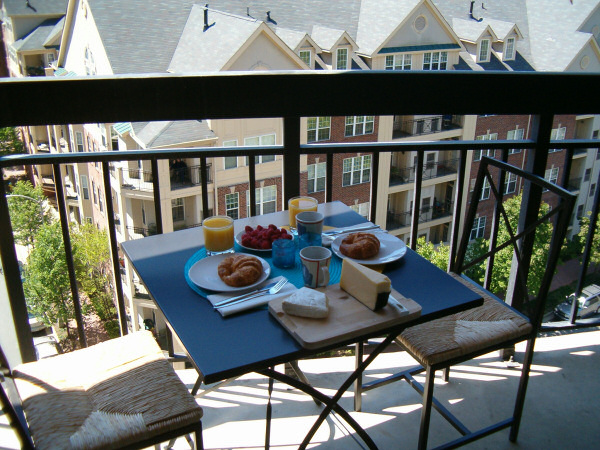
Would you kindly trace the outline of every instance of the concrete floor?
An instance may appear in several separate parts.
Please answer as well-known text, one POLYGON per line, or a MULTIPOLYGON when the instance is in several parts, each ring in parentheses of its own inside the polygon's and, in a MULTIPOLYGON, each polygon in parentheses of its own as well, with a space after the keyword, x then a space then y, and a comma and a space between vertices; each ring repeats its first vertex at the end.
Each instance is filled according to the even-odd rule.
MULTIPOLYGON (((598 372, 600 368, 600 330, 538 338, 519 438, 516 445, 508 442, 508 430, 501 431, 469 445, 468 448, 485 449, 529 449, 598 448, 597 433, 600 416, 600 402, 598 372)), ((452 368, 450 383, 436 380, 435 395, 470 428, 482 427, 508 417, 512 412, 519 374, 518 370, 503 363, 494 353, 452 368)), ((267 379, 256 374, 249 374, 197 399, 204 410, 204 443, 206 449, 264 449, 265 409, 267 398, 267 379)), ((416 448, 421 405, 419 396, 406 382, 398 382, 365 393, 363 400, 363 412, 351 414, 366 430, 381 449, 416 448)), ((307 395, 276 382, 273 397, 273 415, 271 446, 278 450, 296 448, 321 410, 307 395)), ((353 369, 354 361, 352 357, 300 361, 300 366, 315 387, 331 395, 353 369)), ((344 449, 362 448, 362 444, 337 417, 330 415, 312 440, 311 448, 344 449)), ((366 372, 366 379, 374 379, 413 365, 412 359, 400 351, 380 355, 366 372)), ((456 438, 460 435, 434 411, 429 439, 430 447, 456 438)), ((8 428, 4 417, 0 417, 0 449, 19 448, 8 428)), ((178 375, 191 387, 195 380, 195 371, 181 370, 178 375)), ((340 403, 346 409, 352 412, 352 392, 347 392, 340 403)), ((521 362, 525 345, 518 345, 515 360, 521 362)), ((182 449, 189 448, 184 439, 178 439, 174 448, 182 449)))

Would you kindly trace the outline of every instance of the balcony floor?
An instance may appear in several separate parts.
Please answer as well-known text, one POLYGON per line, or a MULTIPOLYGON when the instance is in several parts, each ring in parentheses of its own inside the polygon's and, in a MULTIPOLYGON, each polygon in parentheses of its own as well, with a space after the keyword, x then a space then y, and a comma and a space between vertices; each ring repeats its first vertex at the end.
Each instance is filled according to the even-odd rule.
MULTIPOLYGON (((524 449, 553 448, 597 448, 597 424, 600 419, 600 398, 597 394, 600 363, 600 330, 566 334, 538 339, 517 447, 524 449)), ((469 427, 486 426, 511 414, 518 381, 518 370, 508 367, 494 353, 452 368, 449 384, 436 380, 436 397, 441 400, 469 427)), ((249 374, 198 399, 205 412, 203 420, 205 449, 247 449, 264 447, 264 420, 268 381, 256 374, 249 374)), ((397 382, 366 393, 363 398, 363 412, 351 414, 366 430, 381 449, 416 448, 420 413, 420 397, 406 382, 397 382)), ((320 411, 307 395, 276 382, 273 397, 273 417, 271 446, 279 450, 296 448, 320 411)), ((300 366, 314 385, 329 395, 353 369, 353 356, 300 361, 300 366)), ((349 432, 346 424, 330 415, 314 437, 312 446, 329 449, 343 449, 362 448, 349 432)), ((404 353, 391 352, 380 355, 366 372, 366 379, 373 379, 412 365, 414 361, 404 353)), ((435 411, 432 416, 429 444, 434 446, 459 436, 435 411)), ((471 444, 468 448, 516 449, 508 440, 508 430, 504 430, 471 444)), ((7 427, 5 417, 0 417, 0 449, 19 448, 7 427)), ((195 371, 181 370, 177 372, 190 389, 195 380, 195 371)), ((352 392, 344 394, 342 404, 348 411, 352 410, 352 392)), ((524 345, 518 345, 515 360, 521 362, 523 355, 524 345)), ((184 439, 178 439, 174 448, 182 449, 189 448, 184 439)))

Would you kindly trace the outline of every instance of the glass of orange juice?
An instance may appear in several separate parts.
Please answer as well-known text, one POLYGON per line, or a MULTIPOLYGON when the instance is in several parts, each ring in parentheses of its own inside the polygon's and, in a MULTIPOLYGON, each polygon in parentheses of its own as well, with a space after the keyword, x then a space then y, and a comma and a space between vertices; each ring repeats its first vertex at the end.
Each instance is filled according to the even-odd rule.
POLYGON ((308 211, 317 211, 318 202, 315 198, 306 196, 297 196, 289 199, 288 204, 289 213, 290 229, 295 235, 297 232, 296 215, 301 212, 308 211))
POLYGON ((234 251, 234 228, 233 219, 228 216, 212 216, 203 220, 202 225, 204 235, 204 239, 207 256, 225 253, 230 253, 234 251))

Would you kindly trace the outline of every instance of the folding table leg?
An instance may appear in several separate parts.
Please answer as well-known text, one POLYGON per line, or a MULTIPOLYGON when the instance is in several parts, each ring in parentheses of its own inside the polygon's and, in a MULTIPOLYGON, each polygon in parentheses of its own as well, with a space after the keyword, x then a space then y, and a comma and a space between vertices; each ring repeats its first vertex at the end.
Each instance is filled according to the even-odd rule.
POLYGON ((418 447, 421 450, 425 450, 427 446, 429 428, 433 395, 435 372, 430 366, 426 366, 426 380, 423 395, 423 407, 421 415, 421 419, 419 436, 418 447))
MULTIPOLYGON (((308 379, 304 373, 299 367, 297 359, 288 363, 290 367, 291 367, 293 371, 299 379, 299 380, 308 385, 310 385, 310 383, 308 379)), ((322 404, 321 401, 313 397, 313 400, 318 407, 322 404)))
MULTIPOLYGON (((362 372, 359 372, 354 383, 354 410, 360 413, 362 406, 362 399, 363 383, 362 372)), ((359 366, 362 363, 364 354, 364 344, 362 341, 355 344, 355 371, 359 366)))
POLYGON ((513 414, 513 420, 510 428, 509 439, 512 443, 516 441, 519 430, 525 398, 529 377, 530 369, 533 358, 533 350, 535 338, 527 340, 525 356, 522 369, 517 396, 515 403, 515 408, 513 414))

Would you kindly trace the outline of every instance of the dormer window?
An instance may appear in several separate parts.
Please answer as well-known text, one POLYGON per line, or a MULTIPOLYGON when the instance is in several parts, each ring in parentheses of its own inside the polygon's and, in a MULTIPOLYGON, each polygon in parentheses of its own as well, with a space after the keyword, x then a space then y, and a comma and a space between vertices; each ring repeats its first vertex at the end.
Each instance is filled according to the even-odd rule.
POLYGON ((504 60, 514 60, 515 56, 515 39, 516 38, 512 37, 506 40, 504 47, 504 60))
POLYGON ((490 39, 483 39, 480 41, 479 48, 479 61, 477 62, 489 62, 490 58, 490 39))
POLYGON ((348 49, 346 48, 339 48, 337 49, 336 58, 336 69, 339 70, 346 70, 348 67, 348 49))
POLYGON ((385 70, 411 70, 412 64, 412 54, 401 54, 399 55, 387 55, 385 63, 385 70))
POLYGON ((299 56, 302 61, 308 66, 311 67, 311 54, 310 50, 302 50, 299 52, 299 56))

